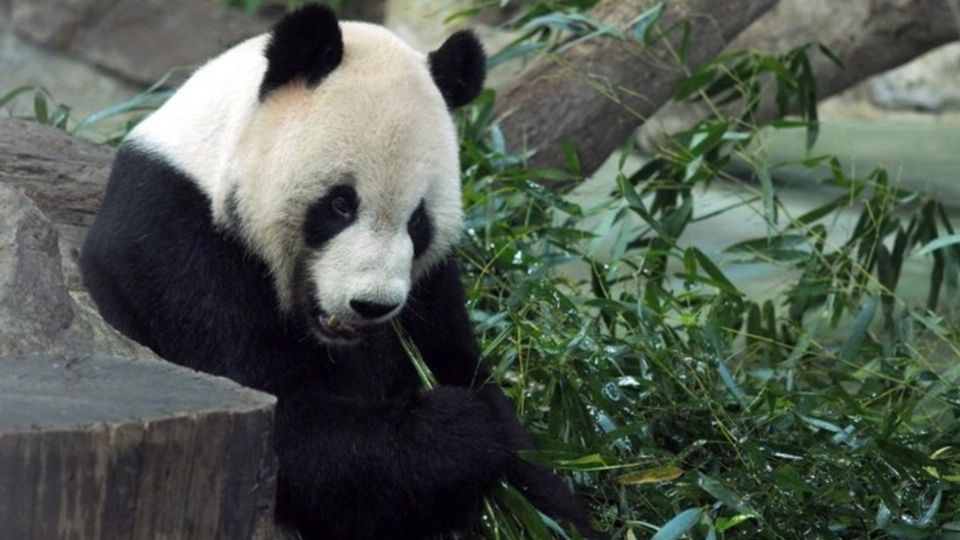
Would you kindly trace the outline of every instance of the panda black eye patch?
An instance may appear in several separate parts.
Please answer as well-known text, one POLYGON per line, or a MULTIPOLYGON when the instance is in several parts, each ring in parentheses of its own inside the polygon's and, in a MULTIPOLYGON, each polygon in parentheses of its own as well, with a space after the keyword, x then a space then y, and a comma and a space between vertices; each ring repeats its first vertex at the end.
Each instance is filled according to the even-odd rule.
POLYGON ((319 248, 355 221, 359 200, 355 189, 348 185, 337 185, 321 198, 311 204, 307 211, 304 223, 304 235, 307 246, 315 249, 319 248))
POLYGON ((414 250, 414 258, 417 258, 425 252, 429 246, 433 236, 433 227, 422 200, 408 222, 408 233, 412 241, 414 250))

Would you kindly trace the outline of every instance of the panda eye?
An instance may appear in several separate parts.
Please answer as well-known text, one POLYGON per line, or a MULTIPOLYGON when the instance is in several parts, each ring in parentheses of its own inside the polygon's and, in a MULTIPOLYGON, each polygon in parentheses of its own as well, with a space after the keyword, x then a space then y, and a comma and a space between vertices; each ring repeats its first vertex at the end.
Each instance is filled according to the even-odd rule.
POLYGON ((309 206, 304 217, 303 228, 304 239, 310 248, 317 249, 352 224, 356 217, 357 210, 360 205, 360 201, 354 188, 349 185, 336 185, 309 206))
POLYGON ((422 212, 418 210, 412 215, 408 223, 409 227, 414 228, 420 225, 422 218, 422 212))
POLYGON ((408 233, 413 243, 414 253, 414 258, 421 256, 428 248, 433 236, 433 229, 428 215, 422 200, 418 207, 412 215, 408 222, 408 233))
POLYGON ((350 219, 353 215, 353 209, 351 204, 346 197, 339 196, 332 199, 331 203, 331 207, 337 216, 344 219, 350 219))

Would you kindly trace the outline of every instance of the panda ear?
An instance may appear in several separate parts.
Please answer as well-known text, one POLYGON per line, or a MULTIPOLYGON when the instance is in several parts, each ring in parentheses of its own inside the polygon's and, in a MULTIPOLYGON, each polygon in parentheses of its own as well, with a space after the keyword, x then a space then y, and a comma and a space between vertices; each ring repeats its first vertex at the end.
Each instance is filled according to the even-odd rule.
POLYGON ((274 27, 265 50, 268 66, 259 91, 259 97, 262 102, 270 92, 296 79, 303 79, 308 86, 315 86, 341 63, 343 52, 343 41, 337 18, 333 10, 326 6, 315 4, 309 4, 296 11, 284 16, 274 27))
POLYGON ((428 57, 431 75, 449 107, 456 108, 465 105, 474 99, 482 89, 486 73, 485 56, 482 45, 471 31, 458 31, 452 35, 436 50, 430 53, 428 57))

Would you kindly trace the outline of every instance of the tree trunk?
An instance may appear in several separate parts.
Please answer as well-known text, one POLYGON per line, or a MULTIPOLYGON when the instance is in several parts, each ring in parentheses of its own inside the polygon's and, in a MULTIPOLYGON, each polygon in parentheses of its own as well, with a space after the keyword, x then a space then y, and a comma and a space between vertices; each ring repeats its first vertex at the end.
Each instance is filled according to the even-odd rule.
MULTIPOLYGON (((817 76, 819 96, 823 98, 836 94, 869 77, 901 65, 939 46, 957 39, 959 30, 946 0, 827 0, 781 0, 780 5, 738 37, 730 47, 739 49, 754 48, 784 53, 791 48, 805 43, 818 42, 830 49, 846 65, 844 70, 820 53, 812 55, 813 68, 817 76)), ((774 113, 773 102, 765 108, 767 117, 774 113)))
MULTIPOLYGON (((834 95, 871 76, 894 68, 958 37, 958 27, 946 0, 811 0, 781 0, 777 7, 750 27, 731 44, 730 49, 754 49, 782 53, 802 44, 820 42, 844 62, 846 68, 840 68, 824 55, 814 52, 811 57, 821 99, 834 95)), ((669 134, 688 127, 708 113, 704 107, 687 103, 672 103, 655 115, 644 128, 640 136, 642 146, 650 148, 669 134)), ((777 112, 772 97, 761 104, 758 118, 769 119, 777 112)))
MULTIPOLYGON (((679 48, 681 31, 675 30, 652 46, 645 47, 636 41, 607 37, 594 38, 558 54, 546 57, 542 64, 530 70, 517 85, 507 90, 498 103, 497 111, 501 128, 510 147, 516 151, 536 150, 531 162, 535 166, 561 166, 563 162, 560 143, 569 139, 579 151, 584 172, 593 171, 643 122, 669 99, 683 71, 673 53, 679 48)), ((659 29, 667 30, 685 22, 691 23, 691 37, 685 59, 687 68, 694 68, 723 50, 741 31, 775 4, 776 0, 676 0, 669 2, 658 25, 659 29)), ((603 0, 590 11, 594 18, 619 30, 630 32, 627 24, 655 2, 649 0, 626 2, 619 0, 603 0)))
POLYGON ((0 479, 0 538, 59 540, 82 538, 91 540, 176 538, 202 540, 269 537, 272 529, 275 466, 272 444, 273 399, 230 382, 156 360, 86 356, 0 357, 0 479))

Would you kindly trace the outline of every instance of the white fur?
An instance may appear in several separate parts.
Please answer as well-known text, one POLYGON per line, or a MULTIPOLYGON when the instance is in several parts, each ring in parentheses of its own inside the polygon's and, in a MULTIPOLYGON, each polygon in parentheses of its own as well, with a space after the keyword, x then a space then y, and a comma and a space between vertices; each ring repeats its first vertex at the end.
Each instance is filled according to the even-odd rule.
POLYGON ((342 63, 314 89, 296 81, 271 93, 263 104, 256 97, 267 64, 263 54, 268 38, 265 34, 243 42, 201 67, 164 106, 139 125, 130 135, 135 144, 164 158, 195 179, 211 200, 215 223, 227 225, 227 198, 235 189, 244 240, 269 263, 282 307, 292 306, 292 284, 295 258, 307 253, 321 308, 347 321, 357 319, 348 306, 351 299, 402 304, 413 282, 448 253, 458 237, 462 220, 457 137, 450 114, 430 75, 425 55, 414 50, 381 26, 343 21, 344 54, 342 63), (356 222, 320 250, 311 252, 304 244, 302 225, 307 207, 334 185, 352 176, 361 202, 356 222), (415 261, 406 223, 423 198, 435 233, 427 252, 415 261))

